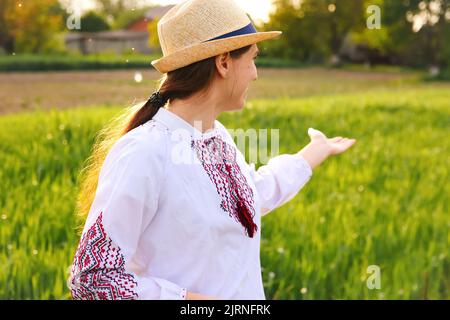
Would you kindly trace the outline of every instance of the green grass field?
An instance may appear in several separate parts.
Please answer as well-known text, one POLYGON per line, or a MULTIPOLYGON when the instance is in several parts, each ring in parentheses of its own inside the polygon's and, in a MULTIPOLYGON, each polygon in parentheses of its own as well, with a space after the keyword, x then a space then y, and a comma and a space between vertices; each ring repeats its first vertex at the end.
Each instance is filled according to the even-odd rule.
MULTIPOLYGON (((311 180, 293 200, 263 218, 261 255, 267 299, 450 299, 449 220, 448 210, 450 150, 450 91, 447 86, 419 85, 413 88, 385 88, 364 92, 351 92, 290 98, 252 99, 243 111, 221 115, 220 120, 229 128, 280 128, 280 153, 293 153, 308 143, 307 127, 315 127, 331 137, 338 135, 356 138, 358 143, 346 153, 328 160, 316 169, 311 180), (367 289, 368 265, 378 265, 381 269, 381 289, 367 289)), ((0 299, 70 299, 65 283, 78 239, 74 211, 77 174, 89 153, 95 134, 120 108, 100 108, 24 113, 0 117, 0 267, 0 299)))

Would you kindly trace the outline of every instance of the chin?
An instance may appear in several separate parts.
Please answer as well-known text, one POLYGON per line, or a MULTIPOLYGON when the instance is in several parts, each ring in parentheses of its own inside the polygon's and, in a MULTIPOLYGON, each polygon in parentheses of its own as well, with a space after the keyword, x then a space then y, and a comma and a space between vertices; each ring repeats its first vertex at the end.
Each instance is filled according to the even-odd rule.
POLYGON ((245 102, 245 101, 238 104, 236 104, 229 108, 228 111, 234 111, 243 109, 245 106, 245 102))
POLYGON ((246 103, 246 98, 243 98, 243 99, 240 104, 240 108, 238 109, 241 109, 245 107, 246 103))

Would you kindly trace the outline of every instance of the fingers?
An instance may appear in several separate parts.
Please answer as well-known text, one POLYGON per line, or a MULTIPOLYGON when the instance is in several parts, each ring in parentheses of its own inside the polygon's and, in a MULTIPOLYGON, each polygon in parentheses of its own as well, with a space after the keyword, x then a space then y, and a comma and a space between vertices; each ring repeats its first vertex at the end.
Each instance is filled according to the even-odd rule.
POLYGON ((354 139, 346 138, 342 137, 338 136, 340 137, 335 137, 330 139, 331 142, 346 142, 344 143, 350 142, 350 141, 354 143, 355 142, 357 141, 354 139))
POLYGON ((356 139, 353 139, 345 138, 340 141, 340 142, 346 145, 347 148, 351 147, 355 142, 356 144, 356 139))
POLYGON ((342 138, 340 140, 335 142, 336 144, 337 145, 341 147, 337 147, 340 149, 339 153, 341 153, 348 149, 354 144, 356 143, 356 139, 342 138))
POLYGON ((334 137, 329 139, 327 138, 325 134, 320 131, 310 127, 309 129, 308 127, 308 135, 309 135, 311 139, 319 138, 323 138, 328 139, 328 141, 332 143, 337 143, 343 146, 347 149, 351 147, 352 145, 356 143, 356 139, 345 138, 341 136, 334 137))

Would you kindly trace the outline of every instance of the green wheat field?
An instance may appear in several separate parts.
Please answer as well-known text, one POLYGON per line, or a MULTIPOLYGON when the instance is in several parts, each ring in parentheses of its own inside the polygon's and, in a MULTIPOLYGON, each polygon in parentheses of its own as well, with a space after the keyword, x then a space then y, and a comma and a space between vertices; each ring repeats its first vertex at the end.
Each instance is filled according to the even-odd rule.
MULTIPOLYGON (((321 130, 328 136, 345 136, 357 139, 357 143, 346 153, 329 159, 315 170, 310 181, 294 199, 263 218, 261 252, 264 285, 267 299, 450 299, 450 216, 449 212, 450 122, 450 86, 417 83, 401 87, 385 85, 372 90, 357 90, 308 95, 249 99, 245 110, 221 115, 219 119, 229 128, 279 128, 280 153, 295 153, 310 141, 306 130, 311 127, 321 130), (366 269, 372 265, 380 267, 380 289, 369 289, 366 282, 370 275, 366 269)), ((77 221, 74 212, 78 173, 88 155, 96 134, 105 123, 120 112, 121 107, 97 107, 27 112, 0 116, 0 299, 71 299, 65 282, 80 235, 76 233, 77 221)))

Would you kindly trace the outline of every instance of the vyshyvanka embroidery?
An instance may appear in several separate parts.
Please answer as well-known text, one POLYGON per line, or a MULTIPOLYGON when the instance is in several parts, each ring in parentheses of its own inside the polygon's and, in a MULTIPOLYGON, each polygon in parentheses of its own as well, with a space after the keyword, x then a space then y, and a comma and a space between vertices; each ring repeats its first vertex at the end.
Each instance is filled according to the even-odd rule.
POLYGON ((101 212, 96 221, 83 236, 78 246, 71 269, 70 282, 71 292, 73 299, 94 300, 124 300, 137 299, 138 295, 136 289, 137 283, 132 275, 124 271, 125 260, 120 248, 115 244, 111 240, 106 233, 102 222, 103 216, 101 212))
POLYGON ((213 137, 201 140, 191 140, 191 146, 196 152, 196 154, 199 159, 221 198, 221 208, 236 220, 244 226, 247 235, 252 238, 257 230, 257 226, 253 220, 255 214, 253 192, 236 161, 236 150, 218 136, 213 137))

